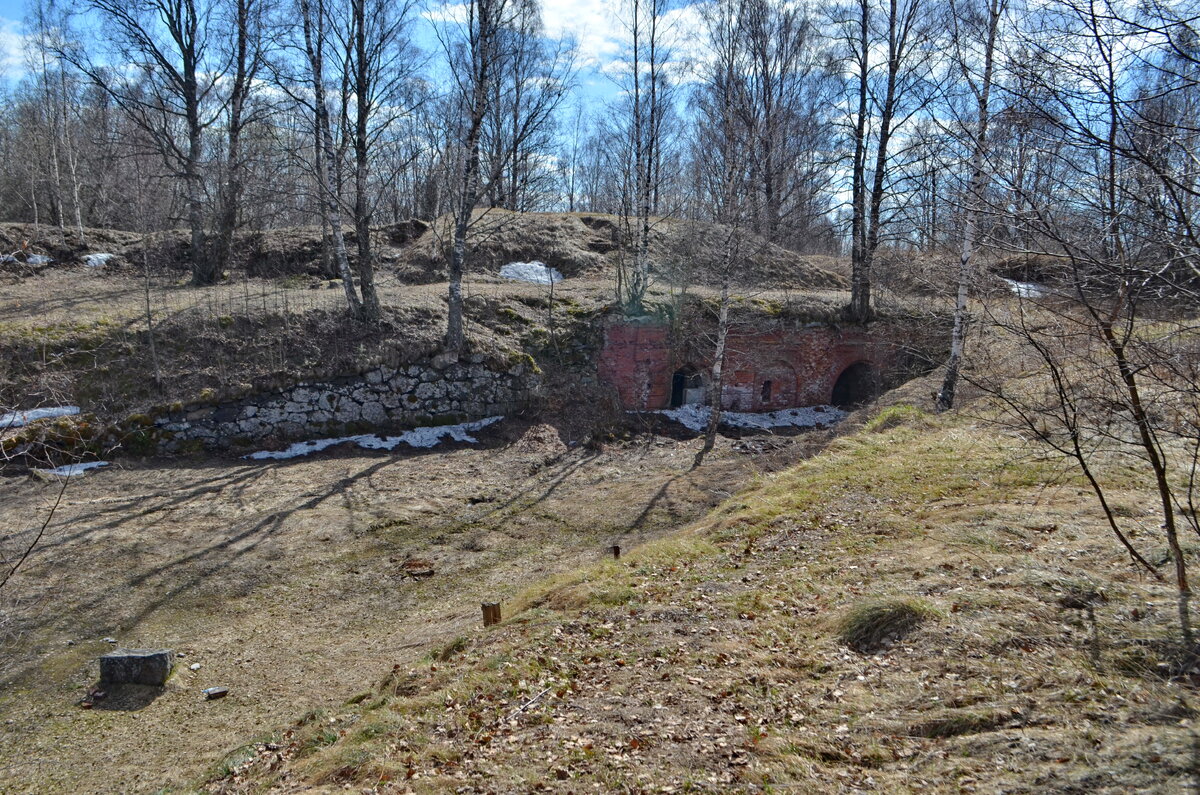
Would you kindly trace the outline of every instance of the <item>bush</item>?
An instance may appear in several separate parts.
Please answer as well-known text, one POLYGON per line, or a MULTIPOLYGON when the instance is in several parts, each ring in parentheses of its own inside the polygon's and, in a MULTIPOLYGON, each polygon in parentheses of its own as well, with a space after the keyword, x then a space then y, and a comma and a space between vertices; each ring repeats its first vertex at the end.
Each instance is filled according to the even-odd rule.
POLYGON ((871 652, 906 635, 926 620, 937 615, 937 611, 923 601, 914 599, 892 599, 861 604, 850 609, 838 624, 838 635, 843 642, 860 652, 871 652))
POLYGON ((879 432, 905 425, 924 427, 929 425, 929 414, 910 404, 898 404, 882 410, 868 421, 865 425, 865 430, 872 432, 879 432))

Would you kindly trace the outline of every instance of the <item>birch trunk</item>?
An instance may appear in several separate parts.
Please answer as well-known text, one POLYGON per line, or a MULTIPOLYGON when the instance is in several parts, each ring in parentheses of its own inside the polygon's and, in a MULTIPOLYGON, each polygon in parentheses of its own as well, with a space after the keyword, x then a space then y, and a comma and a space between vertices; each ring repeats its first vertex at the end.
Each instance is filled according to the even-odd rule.
POLYGON ((993 71, 995 42, 1005 0, 992 0, 989 10, 989 21, 984 68, 978 103, 977 127, 973 142, 970 183, 968 189, 958 272, 958 284, 950 355, 942 387, 937 396, 936 407, 938 411, 947 411, 953 406, 968 329, 968 308, 979 217, 985 178, 985 165, 989 116, 989 102, 993 71))

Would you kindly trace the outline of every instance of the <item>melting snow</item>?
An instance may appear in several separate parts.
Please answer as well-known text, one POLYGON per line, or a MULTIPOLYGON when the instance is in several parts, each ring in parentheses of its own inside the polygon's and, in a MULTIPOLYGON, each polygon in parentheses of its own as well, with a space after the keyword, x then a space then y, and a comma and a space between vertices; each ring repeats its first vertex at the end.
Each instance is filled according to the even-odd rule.
POLYGON ((93 268, 97 268, 105 266, 115 255, 110 253, 95 253, 84 256, 83 260, 86 267, 93 268))
POLYGON ((108 466, 110 462, 100 461, 79 463, 66 465, 51 469, 40 469, 37 471, 47 474, 66 477, 80 474, 88 470, 101 467, 108 466))
POLYGON ((364 449, 376 449, 391 450, 403 443, 416 448, 432 448, 448 437, 453 441, 473 443, 478 440, 469 434, 502 420, 503 416, 494 416, 479 420, 455 425, 416 428, 396 436, 386 437, 370 434, 312 440, 295 443, 282 451, 259 451, 244 457, 257 460, 272 459, 281 460, 299 457, 344 443, 352 442, 364 449))
POLYGON ((46 265, 54 261, 48 256, 37 254, 27 256, 26 263, 30 265, 46 265))
POLYGON ((548 285, 562 281, 563 277, 561 273, 539 261, 531 262, 515 262, 502 266, 500 270, 500 277, 548 285))
POLYGON ((55 417, 74 415, 80 412, 79 406, 63 406, 61 407, 50 407, 11 412, 0 415, 0 430, 5 430, 11 428, 22 427, 36 420, 55 417))
POLYGON ((1050 293, 1049 289, 1043 285, 1030 282, 1022 282, 1000 277, 1002 281, 1008 285, 1011 291, 1019 297, 1024 298, 1037 298, 1044 297, 1050 293))
MULTIPOLYGON (((758 413, 722 411, 720 424, 732 427, 763 430, 779 427, 789 427, 802 428, 831 425, 843 419, 848 413, 831 406, 819 406, 785 409, 772 412, 758 413)), ((655 411, 683 425, 692 431, 699 432, 707 428, 710 412, 709 407, 691 403, 676 409, 655 411)))

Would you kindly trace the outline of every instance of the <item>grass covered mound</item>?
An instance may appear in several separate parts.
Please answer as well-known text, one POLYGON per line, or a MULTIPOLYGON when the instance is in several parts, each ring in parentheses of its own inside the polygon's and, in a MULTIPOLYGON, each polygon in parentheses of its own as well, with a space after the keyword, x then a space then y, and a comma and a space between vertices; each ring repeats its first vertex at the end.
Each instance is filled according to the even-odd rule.
MULTIPOLYGON (((333 787, 447 791, 620 790, 665 791, 845 788, 881 792, 1040 791, 1180 791, 1192 775, 1192 739, 1177 706, 1189 699, 1187 683, 1162 676, 1155 650, 1171 645, 1173 605, 1170 590, 1138 575, 1115 547, 1085 488, 1069 473, 1036 459, 1017 441, 961 417, 931 417, 910 407, 834 442, 825 452, 732 497, 705 519, 611 559, 502 597, 505 623, 432 644, 422 664, 381 667, 378 686, 232 753, 202 785, 215 793, 333 787), (1081 612, 1062 599, 1081 581, 1103 589, 1107 600, 1081 612)), ((1126 487, 1114 498, 1134 511, 1148 485, 1138 472, 1126 472, 1126 487)))
MULTIPOLYGON (((477 212, 467 238, 467 261, 471 273, 496 274, 506 263, 537 260, 560 271, 567 279, 586 276, 611 278, 622 261, 621 249, 632 251, 633 230, 620 216, 580 213, 518 213, 493 209, 477 212)), ((653 278, 663 285, 718 284, 717 264, 721 262, 728 230, 713 223, 656 218, 651 234, 650 259, 653 278)), ((814 290, 844 289, 849 286, 833 257, 799 255, 747 232, 743 233, 732 275, 736 283, 761 289, 785 287, 814 290)), ((397 255, 394 268, 403 280, 419 282, 444 280, 452 233, 452 218, 441 218, 397 255)))

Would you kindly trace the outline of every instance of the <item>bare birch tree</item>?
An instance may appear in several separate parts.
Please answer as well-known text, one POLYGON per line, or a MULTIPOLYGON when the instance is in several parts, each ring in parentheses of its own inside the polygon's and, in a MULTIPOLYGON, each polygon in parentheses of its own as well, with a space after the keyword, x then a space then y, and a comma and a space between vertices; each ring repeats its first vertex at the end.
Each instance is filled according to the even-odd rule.
POLYGON ((749 155, 750 142, 745 124, 739 121, 738 111, 746 107, 746 62, 742 47, 746 10, 745 0, 721 0, 706 11, 706 26, 713 55, 697 97, 699 123, 697 149, 710 189, 707 193, 713 204, 713 214, 724 238, 716 270, 721 284, 715 345, 710 377, 709 414, 703 445, 694 458, 693 466, 698 468, 714 446, 721 419, 724 395, 724 369, 729 329, 732 278, 739 254, 748 168, 753 160, 749 155))
POLYGON ((664 120, 667 116, 671 93, 668 70, 671 53, 668 43, 667 15, 670 0, 628 0, 626 25, 630 38, 628 73, 625 78, 629 117, 627 131, 632 173, 629 183, 630 194, 627 212, 633 216, 633 266, 618 276, 619 300, 629 314, 637 314, 643 312, 645 296, 651 282, 650 243, 653 214, 662 177, 661 164, 665 142, 664 120))
MULTIPOLYGON (((1200 473, 1200 374, 1193 316, 1200 299, 1194 266, 1200 253, 1191 206, 1197 192, 1186 173, 1197 154, 1194 118, 1165 119, 1152 108, 1195 89, 1196 50, 1178 44, 1196 38, 1195 18, 1180 18, 1168 7, 1152 5, 1135 9, 1113 2, 1088 3, 1062 0, 1031 14, 1018 34, 1031 62, 1021 85, 1030 91, 1025 106, 1035 113, 1044 146, 1063 167, 1045 189, 1020 195, 1029 240, 1039 242, 1039 254, 1055 263, 1052 274, 1062 298, 1018 302, 1015 310, 994 312, 993 324, 1042 365, 1042 372, 1017 384, 982 384, 1008 409, 1008 418, 1042 444, 1073 461, 1092 488, 1115 535, 1136 564, 1159 576, 1108 502, 1112 461, 1133 466, 1151 479, 1156 497, 1154 539, 1165 543, 1177 593, 1180 625, 1185 644, 1191 645, 1189 558, 1181 533, 1200 534, 1195 504, 1200 473)), ((1011 192, 1029 179, 996 172, 1011 192)))
POLYGON ((852 5, 839 9, 837 23, 841 30, 844 66, 853 110, 850 114, 851 174, 851 298, 845 314, 849 321, 863 323, 873 318, 871 278, 874 257, 881 243, 884 202, 891 188, 892 141, 898 130, 927 105, 935 50, 930 44, 934 36, 932 21, 924 0, 887 0, 880 8, 874 0, 856 0, 852 5), (885 54, 881 63, 875 65, 871 54, 881 49, 885 54))
POLYGON ((979 221, 985 186, 988 155, 988 130, 996 45, 1006 0, 988 0, 983 28, 982 74, 975 73, 976 65, 971 63, 974 54, 970 45, 963 46, 965 37, 972 35, 970 14, 974 10, 960 3, 951 2, 951 16, 954 27, 954 41, 957 45, 955 69, 976 99, 976 117, 974 126, 966 130, 971 152, 969 180, 964 198, 963 219, 956 300, 949 358, 942 386, 937 396, 936 405, 939 411, 949 410, 953 405, 967 333, 970 290, 974 277, 974 267, 979 221))
POLYGON ((484 121, 488 112, 492 86, 502 65, 501 37, 506 18, 511 12, 509 0, 469 0, 466 9, 467 17, 461 28, 462 40, 446 47, 456 67, 453 71, 456 84, 458 146, 461 152, 453 221, 453 235, 449 266, 448 321, 445 345, 447 352, 459 355, 465 342, 462 284, 466 266, 466 238, 480 191, 480 150, 484 121))
POLYGON ((204 0, 87 0, 87 4, 100 18, 105 29, 106 55, 109 61, 127 65, 128 69, 109 69, 91 58, 83 47, 73 46, 63 54, 111 97, 127 116, 152 140, 165 165, 184 187, 186 224, 189 231, 192 280, 195 285, 214 284, 221 276, 207 248, 203 165, 205 133, 217 119, 211 103, 225 69, 215 56, 212 36, 213 4, 204 0))

